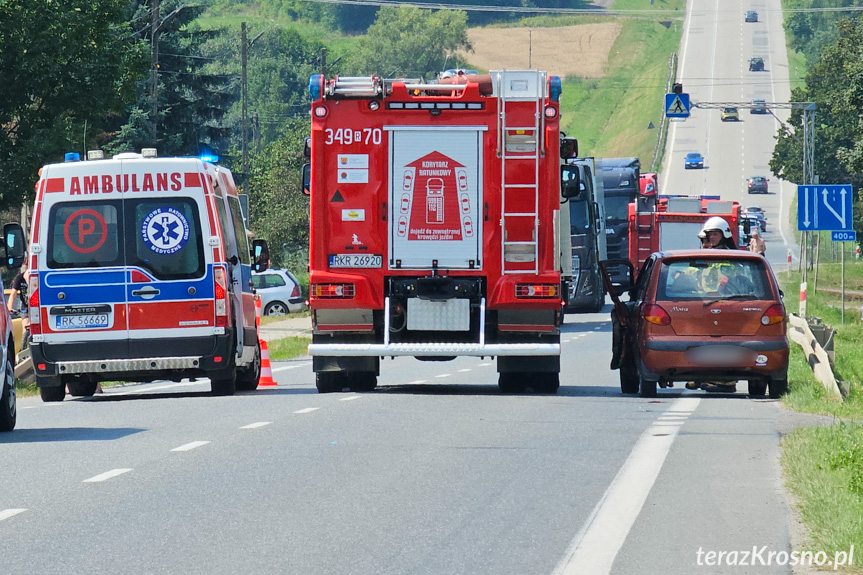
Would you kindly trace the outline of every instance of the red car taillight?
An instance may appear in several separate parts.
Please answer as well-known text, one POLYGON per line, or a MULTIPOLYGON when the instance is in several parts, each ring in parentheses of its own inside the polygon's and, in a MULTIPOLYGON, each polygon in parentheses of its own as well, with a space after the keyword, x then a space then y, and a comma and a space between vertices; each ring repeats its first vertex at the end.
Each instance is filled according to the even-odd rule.
POLYGON ((216 313, 215 322, 215 326, 227 326, 227 286, 225 269, 222 267, 214 267, 214 279, 215 309, 216 313))
POLYGON ((762 325, 771 325, 785 321, 785 307, 781 304, 774 304, 764 312, 761 318, 762 325))
POLYGON ((298 285, 295 285, 292 290, 290 298, 296 298, 301 296, 300 289, 298 285))
POLYGON ((39 295, 38 290, 39 286, 38 273, 31 273, 28 281, 29 301, 28 303, 31 335, 37 334, 41 334, 41 318, 39 302, 39 295))
POLYGON ((667 326, 671 324, 671 317, 661 306, 653 304, 649 304, 644 307, 643 316, 646 321, 653 324, 663 326, 667 326))

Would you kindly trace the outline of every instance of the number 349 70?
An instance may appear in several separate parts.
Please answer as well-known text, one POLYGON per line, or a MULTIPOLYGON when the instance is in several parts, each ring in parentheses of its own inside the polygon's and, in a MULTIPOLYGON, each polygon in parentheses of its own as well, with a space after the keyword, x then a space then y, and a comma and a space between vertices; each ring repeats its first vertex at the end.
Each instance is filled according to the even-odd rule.
POLYGON ((382 130, 379 128, 367 128, 354 130, 349 128, 340 128, 336 129, 328 128, 325 131, 326 138, 324 144, 329 145, 336 143, 343 145, 359 144, 368 145, 380 145, 382 142, 382 130))

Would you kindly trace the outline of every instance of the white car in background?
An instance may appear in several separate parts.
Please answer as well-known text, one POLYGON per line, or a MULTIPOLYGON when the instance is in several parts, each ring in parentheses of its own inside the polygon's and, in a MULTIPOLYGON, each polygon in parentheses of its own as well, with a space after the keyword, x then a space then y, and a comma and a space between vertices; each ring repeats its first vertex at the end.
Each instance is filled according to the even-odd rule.
POLYGON ((306 305, 301 290, 299 280, 287 270, 270 268, 262 273, 252 273, 252 285, 261 298, 262 315, 271 316, 285 315, 289 313, 296 313, 306 310, 306 305))

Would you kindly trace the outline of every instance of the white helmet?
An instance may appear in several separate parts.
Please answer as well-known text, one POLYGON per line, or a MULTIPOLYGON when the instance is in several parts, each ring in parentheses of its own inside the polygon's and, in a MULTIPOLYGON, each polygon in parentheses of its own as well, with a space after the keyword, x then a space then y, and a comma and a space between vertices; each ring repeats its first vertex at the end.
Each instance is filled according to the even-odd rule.
POLYGON ((729 226, 727 222, 724 218, 717 216, 713 216, 707 220, 698 235, 699 238, 703 239, 707 238, 707 232, 715 230, 722 232, 725 238, 731 238, 732 234, 729 226))

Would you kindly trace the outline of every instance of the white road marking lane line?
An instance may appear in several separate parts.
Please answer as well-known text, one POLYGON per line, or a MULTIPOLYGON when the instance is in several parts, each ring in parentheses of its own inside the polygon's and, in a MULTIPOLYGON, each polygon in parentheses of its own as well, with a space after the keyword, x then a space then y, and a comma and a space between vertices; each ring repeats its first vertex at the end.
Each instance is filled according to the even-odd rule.
POLYGON ((0 521, 2 521, 10 518, 27 510, 23 508, 11 508, 1 511, 0 512, 0 521))
MULTIPOLYGON (((629 456, 585 523, 573 539, 564 556, 553 571, 554 575, 573 575, 577 574, 606 575, 610 573, 613 563, 631 528, 639 514, 658 475, 677 433, 676 426, 659 426, 653 423, 640 437, 629 456)), ((672 405, 673 410, 693 412, 700 402, 700 398, 678 398, 672 405)))
POLYGON ((317 407, 310 407, 292 412, 295 414, 303 414, 310 413, 319 409, 321 409, 317 407))
POLYGON ((102 482, 107 480, 118 476, 133 470, 130 468, 118 468, 95 476, 85 480, 82 482, 102 482))
POLYGON ((172 452, 182 452, 189 451, 207 444, 212 443, 209 441, 194 441, 169 450, 172 452))
POLYGON ((461 369, 457 371, 460 373, 464 373, 472 371, 472 368, 465 368, 467 369, 461 369))
POLYGON ((436 378, 444 378, 449 377, 453 374, 445 373, 447 374, 439 374, 434 377, 436 378))
POLYGON ((295 369, 308 366, 312 364, 310 363, 305 363, 301 364, 285 366, 280 367, 271 369, 272 372, 274 373, 287 370, 295 369))
POLYGON ((340 398, 339 401, 350 401, 359 399, 363 396, 359 395, 352 395, 354 396, 343 397, 345 398, 340 398))
POLYGON ((428 380, 414 380, 416 381, 409 382, 408 385, 412 385, 425 383, 428 380))
POLYGON ((243 426, 240 427, 240 429, 254 429, 266 426, 272 424, 272 422, 266 421, 260 421, 262 422, 257 422, 253 423, 243 426))
POLYGON ((480 362, 479 367, 491 366, 493 364, 486 362, 485 363, 481 363, 480 362))

